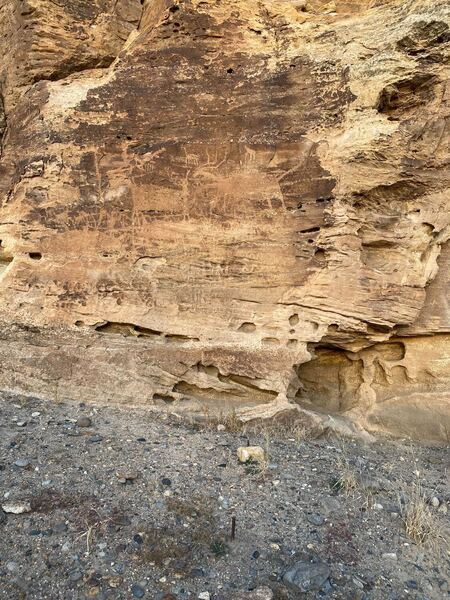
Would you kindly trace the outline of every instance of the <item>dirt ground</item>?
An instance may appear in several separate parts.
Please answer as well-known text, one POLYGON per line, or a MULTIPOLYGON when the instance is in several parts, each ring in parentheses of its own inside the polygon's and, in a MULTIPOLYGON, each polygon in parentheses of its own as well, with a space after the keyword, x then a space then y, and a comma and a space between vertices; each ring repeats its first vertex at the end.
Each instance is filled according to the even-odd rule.
POLYGON ((0 502, 5 510, 27 510, 20 514, 0 511, 0 599, 64 600, 146 598, 232 600, 237 592, 268 585, 275 599, 399 600, 403 599, 440 600, 450 596, 449 515, 446 510, 450 501, 448 448, 419 446, 409 441, 380 440, 370 445, 350 440, 310 439, 300 427, 265 426, 254 430, 238 430, 231 418, 226 424, 231 431, 208 421, 200 426, 174 415, 160 416, 141 408, 94 407, 69 403, 49 404, 36 399, 3 396, 0 402, 0 502), (287 581, 286 573, 298 562, 305 566, 320 564, 325 571, 325 581, 308 581, 299 587, 287 581), (236 455, 238 446, 262 445, 267 457, 263 463, 239 464, 236 455), (404 523, 420 528, 409 536, 404 523), (235 539, 231 539, 233 517, 235 521, 235 539), (422 545, 417 537, 422 533, 425 539, 422 545))

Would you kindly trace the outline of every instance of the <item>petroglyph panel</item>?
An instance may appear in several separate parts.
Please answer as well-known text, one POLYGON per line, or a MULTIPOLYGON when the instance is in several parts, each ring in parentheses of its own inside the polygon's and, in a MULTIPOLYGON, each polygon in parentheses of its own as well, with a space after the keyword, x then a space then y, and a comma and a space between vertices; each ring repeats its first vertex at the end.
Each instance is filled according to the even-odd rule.
MULTIPOLYGON (((449 10, 445 1, 322 2, 211 0, 48 2, 8 0, 0 13, 4 61, 1 67, 0 257, 1 385, 5 388, 52 396, 123 402, 143 402, 160 407, 186 406, 195 411, 291 401, 346 415, 368 428, 419 434, 409 413, 402 429, 394 405, 404 406, 408 394, 425 394, 430 416, 436 401, 440 417, 448 414, 448 359, 443 343, 449 330, 447 248, 449 224, 448 88, 449 10), (389 354, 404 346, 404 359, 389 354)), ((442 426, 433 434, 431 416, 424 437, 445 439, 442 426)))

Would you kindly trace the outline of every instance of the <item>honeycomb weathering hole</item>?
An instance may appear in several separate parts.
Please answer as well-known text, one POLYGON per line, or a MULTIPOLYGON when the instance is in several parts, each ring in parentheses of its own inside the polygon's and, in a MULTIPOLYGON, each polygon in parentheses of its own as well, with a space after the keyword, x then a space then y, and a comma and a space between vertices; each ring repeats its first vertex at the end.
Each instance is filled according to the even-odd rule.
POLYGON ((256 325, 253 323, 249 322, 245 322, 241 324, 241 325, 238 329, 238 331, 249 333, 254 332, 256 329, 256 325))

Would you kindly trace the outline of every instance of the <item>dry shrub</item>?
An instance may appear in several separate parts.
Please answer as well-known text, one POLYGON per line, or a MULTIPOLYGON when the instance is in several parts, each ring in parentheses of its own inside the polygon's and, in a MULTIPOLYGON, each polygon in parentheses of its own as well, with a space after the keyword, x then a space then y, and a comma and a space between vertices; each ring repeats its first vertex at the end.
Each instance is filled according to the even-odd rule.
POLYGON ((268 437, 274 440, 279 440, 284 441, 290 439, 298 443, 315 437, 313 431, 303 419, 297 418, 296 419, 280 417, 269 420, 258 420, 245 424, 242 429, 247 434, 255 436, 262 436, 265 440, 268 437))
POLYGON ((165 523, 156 525, 148 525, 142 533, 144 542, 139 552, 140 561, 153 563, 159 566, 166 565, 168 560, 178 562, 177 568, 181 571, 189 571, 194 561, 209 554, 219 557, 227 552, 228 546, 214 515, 211 499, 203 496, 199 495, 190 499, 175 497, 170 497, 166 500, 167 510, 165 523), (188 527, 184 527, 183 522, 188 524, 188 527))
POLYGON ((332 486, 334 490, 341 491, 347 496, 354 493, 358 486, 359 480, 358 475, 350 464, 347 458, 340 458, 337 463, 337 475, 332 481, 332 486))

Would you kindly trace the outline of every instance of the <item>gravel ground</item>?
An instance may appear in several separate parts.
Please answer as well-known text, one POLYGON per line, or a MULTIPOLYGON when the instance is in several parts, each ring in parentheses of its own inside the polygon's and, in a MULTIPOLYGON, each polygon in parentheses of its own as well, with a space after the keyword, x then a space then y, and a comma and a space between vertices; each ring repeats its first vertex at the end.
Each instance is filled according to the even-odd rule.
POLYGON ((150 598, 159 600, 257 598, 236 593, 268 585, 275 599, 297 599, 390 600, 406 598, 440 600, 450 596, 447 504, 450 500, 448 448, 424 447, 405 441, 380 440, 370 445, 344 440, 308 440, 300 428, 265 427, 257 431, 218 431, 217 424, 194 425, 173 415, 156 415, 140 408, 94 407, 69 403, 49 404, 34 398, 4 397, 0 400, 0 501, 4 510, 26 510, 21 515, 0 511, 0 599, 105 599, 150 598), (426 498, 427 546, 417 543, 405 532, 404 512, 423 493, 426 498), (235 456, 238 446, 261 445, 268 455, 264 464, 240 464, 235 456), (233 516, 235 520, 235 539, 231 539, 233 516))

